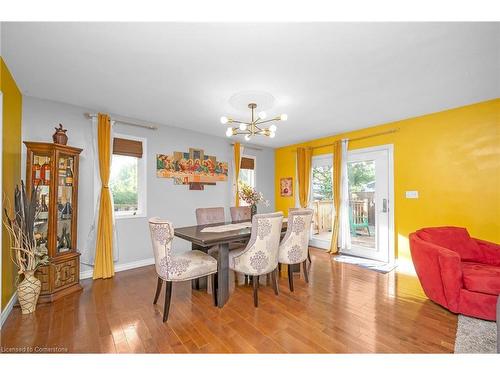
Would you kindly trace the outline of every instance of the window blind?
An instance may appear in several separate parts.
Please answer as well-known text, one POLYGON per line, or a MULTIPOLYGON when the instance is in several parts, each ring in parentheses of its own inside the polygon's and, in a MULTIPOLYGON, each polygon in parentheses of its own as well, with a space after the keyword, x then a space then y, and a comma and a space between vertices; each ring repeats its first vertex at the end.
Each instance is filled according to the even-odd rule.
POLYGON ((240 168, 243 169, 249 169, 253 170, 255 166, 254 165, 254 159, 250 158, 242 157, 241 160, 240 168))
POLYGON ((113 154, 126 156, 130 156, 138 158, 142 158, 143 152, 142 142, 134 140, 129 139, 117 138, 113 138, 113 154))

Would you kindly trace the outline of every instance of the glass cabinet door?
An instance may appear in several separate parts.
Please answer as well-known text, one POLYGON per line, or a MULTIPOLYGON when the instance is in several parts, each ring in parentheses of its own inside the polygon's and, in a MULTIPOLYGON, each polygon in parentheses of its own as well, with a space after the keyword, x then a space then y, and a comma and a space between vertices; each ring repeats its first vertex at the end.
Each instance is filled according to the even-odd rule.
POLYGON ((73 198, 74 160, 74 156, 59 154, 56 168, 57 174, 57 226, 56 249, 57 253, 68 251, 72 248, 73 206, 73 198))
POLYGON ((37 213, 34 224, 34 233, 37 246, 42 253, 47 254, 48 252, 48 239, 49 217, 50 194, 51 170, 51 156, 47 154, 37 153, 33 153, 31 163, 32 167, 31 174, 31 184, 33 191, 36 195, 36 207, 37 213))

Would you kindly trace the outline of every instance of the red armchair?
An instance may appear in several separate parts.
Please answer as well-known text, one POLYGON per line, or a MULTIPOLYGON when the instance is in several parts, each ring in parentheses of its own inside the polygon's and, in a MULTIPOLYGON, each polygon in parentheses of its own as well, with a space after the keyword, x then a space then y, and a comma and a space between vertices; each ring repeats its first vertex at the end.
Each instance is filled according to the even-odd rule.
POLYGON ((500 245, 472 238, 465 228, 451 227, 423 228, 409 235, 411 255, 418 277, 427 296, 432 300, 453 312, 484 319, 491 320, 496 320, 496 304, 500 289, 500 245))

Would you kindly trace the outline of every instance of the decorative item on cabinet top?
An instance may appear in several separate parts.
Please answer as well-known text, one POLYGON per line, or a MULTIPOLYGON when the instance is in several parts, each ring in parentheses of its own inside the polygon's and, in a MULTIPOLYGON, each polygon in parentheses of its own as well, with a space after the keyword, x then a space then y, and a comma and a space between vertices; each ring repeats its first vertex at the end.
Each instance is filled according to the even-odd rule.
POLYGON ((79 282, 79 262, 80 253, 76 250, 77 242, 78 186, 79 168, 79 156, 82 149, 56 143, 24 142, 27 148, 26 183, 28 197, 35 193, 36 206, 39 212, 34 225, 34 232, 37 248, 42 252, 48 255, 49 265, 39 268, 35 276, 41 280, 41 293, 39 299, 39 303, 51 302, 68 294, 82 289, 79 282))
POLYGON ((189 185, 191 190, 203 190, 205 185, 213 185, 217 182, 227 181, 228 175, 228 163, 223 161, 218 161, 215 156, 204 155, 204 151, 200 149, 189 148, 189 152, 174 152, 173 155, 157 154, 157 177, 164 178, 173 178, 176 185, 189 185))
POLYGON ((55 127, 56 132, 53 135, 53 142, 57 144, 66 145, 68 140, 68 137, 66 133, 68 129, 64 129, 62 124, 59 124, 59 127, 55 127))

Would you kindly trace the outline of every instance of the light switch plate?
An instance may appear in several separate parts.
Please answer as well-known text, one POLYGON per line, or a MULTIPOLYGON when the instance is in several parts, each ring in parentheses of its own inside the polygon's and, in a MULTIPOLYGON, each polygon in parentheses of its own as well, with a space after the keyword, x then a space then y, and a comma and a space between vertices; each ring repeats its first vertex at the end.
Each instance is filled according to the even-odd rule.
POLYGON ((419 196, 418 191, 406 191, 405 194, 406 198, 409 199, 418 199, 419 196))

